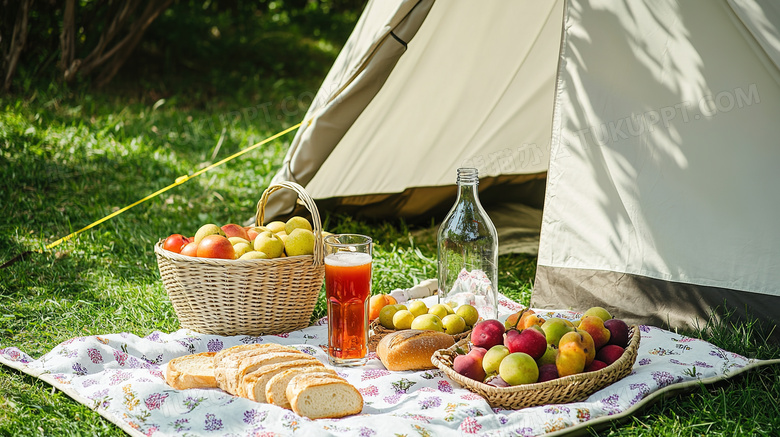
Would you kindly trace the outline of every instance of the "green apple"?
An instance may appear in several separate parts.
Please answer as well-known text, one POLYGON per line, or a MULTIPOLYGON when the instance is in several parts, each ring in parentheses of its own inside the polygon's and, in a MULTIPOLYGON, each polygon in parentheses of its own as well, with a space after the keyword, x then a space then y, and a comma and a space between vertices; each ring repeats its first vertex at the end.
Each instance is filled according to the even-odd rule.
POLYGON ((452 335, 456 335, 461 333, 465 330, 466 326, 465 320, 461 317, 455 314, 449 314, 442 318, 442 323, 444 327, 446 333, 452 335))
POLYGON ((424 301, 420 300, 415 300, 408 303, 408 310, 413 313, 416 317, 428 313, 428 308, 424 301))
POLYGON ((433 314, 437 316, 441 319, 443 319, 447 314, 448 316, 449 312, 446 306, 442 304, 436 304, 429 308, 428 312, 429 314, 433 314))
POLYGON ((546 320, 541 326, 541 328, 544 332, 548 344, 557 346, 560 340, 563 335, 574 330, 575 329, 562 319, 553 317, 546 320))
POLYGON ((583 313, 583 317, 588 316, 595 316, 599 317, 602 321, 606 321, 612 318, 612 315, 604 307, 595 306, 588 309, 583 313))
POLYGON ((309 255, 313 254, 315 239, 313 232, 302 228, 297 228, 288 234, 284 247, 287 254, 289 256, 309 255))
POLYGON ((474 306, 467 304, 465 304, 458 307, 456 311, 456 314, 462 317, 465 321, 468 326, 472 326, 478 321, 479 317, 478 312, 474 306))
POLYGON ((428 330, 440 332, 444 332, 444 328, 442 322, 440 318, 434 314, 424 314, 415 318, 414 319, 411 325, 411 329, 428 330))
POLYGON ((516 352, 508 355, 501 360, 499 367, 499 374, 509 385, 514 386, 524 384, 528 384, 537 382, 539 375, 539 369, 534 359, 528 354, 521 352, 516 352))
POLYGON ((378 318, 379 322, 384 328, 391 329, 396 329, 393 322, 394 314, 400 310, 394 305, 386 305, 380 310, 378 318))
POLYGON ((287 221, 285 225, 285 232, 289 235, 296 229, 305 229, 312 232, 312 227, 310 222, 306 219, 302 217, 298 216, 294 216, 287 221))
POLYGON ((496 345, 491 347, 484 356, 482 361, 482 365, 487 375, 498 373, 501 362, 504 358, 510 354, 509 349, 503 345, 496 345))
POLYGON ((269 231, 266 231, 259 234, 254 241, 254 249, 257 251, 263 252, 271 258, 277 258, 281 256, 285 248, 283 241, 277 236, 269 231))
POLYGON ((237 243, 233 245, 233 246, 235 254, 235 258, 238 259, 243 255, 248 252, 252 251, 252 249, 248 243, 237 243))
POLYGON ((199 228, 194 237, 194 242, 199 243, 207 236, 212 235, 216 235, 227 236, 224 232, 220 227, 215 224, 207 224, 199 228))
POLYGON ((240 260, 257 259, 269 259, 269 258, 265 253, 253 250, 245 253, 239 257, 240 260))
POLYGON ((285 222, 279 221, 273 221, 269 223, 264 226, 273 233, 277 233, 283 231, 285 231, 285 226, 286 226, 285 222))
POLYGON ((395 312, 392 323, 395 329, 399 330, 406 329, 410 329, 413 321, 416 317, 408 310, 402 310, 395 312))

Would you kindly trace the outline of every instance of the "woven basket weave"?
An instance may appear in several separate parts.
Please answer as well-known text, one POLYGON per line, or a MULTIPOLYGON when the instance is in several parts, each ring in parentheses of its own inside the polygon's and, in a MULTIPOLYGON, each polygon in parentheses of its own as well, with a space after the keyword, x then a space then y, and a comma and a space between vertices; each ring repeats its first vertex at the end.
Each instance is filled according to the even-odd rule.
POLYGON ((321 218, 313 200, 300 185, 288 181, 272 185, 265 190, 259 202, 256 220, 258 225, 263 223, 265 205, 270 194, 282 188, 293 190, 311 214, 315 241, 314 254, 271 259, 231 260, 189 257, 162 249, 163 239, 154 246, 162 281, 182 327, 206 334, 227 335, 259 335, 284 333, 307 327, 322 287, 324 275, 324 257, 321 218))
POLYGON ((452 365, 458 349, 468 350, 469 339, 463 339, 455 345, 449 348, 436 351, 432 357, 433 364, 443 371, 451 378, 468 389, 486 398, 491 407, 509 409, 520 409, 533 406, 574 402, 583 400, 597 391, 621 379, 630 373, 637 356, 640 339, 640 332, 637 326, 631 326, 629 344, 620 358, 605 368, 600 370, 572 375, 540 383, 527 384, 510 387, 496 387, 476 381, 459 374, 453 370, 452 365))

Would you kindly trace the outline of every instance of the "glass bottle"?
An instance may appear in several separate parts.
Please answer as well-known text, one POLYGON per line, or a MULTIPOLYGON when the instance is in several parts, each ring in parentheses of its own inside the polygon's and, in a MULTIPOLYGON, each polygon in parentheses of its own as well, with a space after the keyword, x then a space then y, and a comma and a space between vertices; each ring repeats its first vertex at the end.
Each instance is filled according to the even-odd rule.
POLYGON ((498 318, 497 264, 498 260, 498 236, 494 225, 480 203, 478 195, 478 170, 474 168, 459 168, 457 177, 458 195, 455 204, 445 218, 438 230, 438 300, 443 303, 453 302, 458 305, 469 304, 475 307, 483 318, 498 318))

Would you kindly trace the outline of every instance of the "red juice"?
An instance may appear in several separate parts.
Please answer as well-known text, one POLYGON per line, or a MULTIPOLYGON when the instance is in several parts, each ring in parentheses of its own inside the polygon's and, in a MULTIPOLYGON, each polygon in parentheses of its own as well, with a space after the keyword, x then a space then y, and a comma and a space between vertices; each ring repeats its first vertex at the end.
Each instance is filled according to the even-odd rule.
POLYGON ((364 360, 367 353, 368 327, 368 308, 371 285, 371 255, 366 253, 344 252, 340 252, 326 256, 325 261, 326 295, 328 303, 328 317, 329 355, 338 361, 364 360))

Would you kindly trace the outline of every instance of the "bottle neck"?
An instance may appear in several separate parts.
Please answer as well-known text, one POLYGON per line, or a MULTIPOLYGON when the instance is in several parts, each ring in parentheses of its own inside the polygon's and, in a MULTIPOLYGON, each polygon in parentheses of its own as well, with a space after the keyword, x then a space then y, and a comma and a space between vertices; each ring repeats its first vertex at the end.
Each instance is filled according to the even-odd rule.
POLYGON ((478 183, 479 185, 478 170, 475 168, 460 168, 457 170, 458 174, 457 178, 458 192, 458 201, 465 198, 476 199, 478 198, 478 183))

